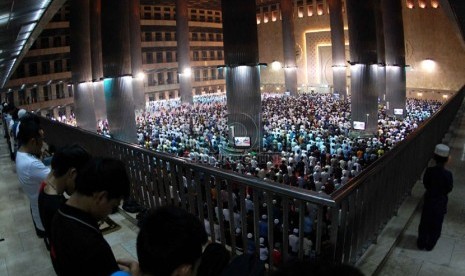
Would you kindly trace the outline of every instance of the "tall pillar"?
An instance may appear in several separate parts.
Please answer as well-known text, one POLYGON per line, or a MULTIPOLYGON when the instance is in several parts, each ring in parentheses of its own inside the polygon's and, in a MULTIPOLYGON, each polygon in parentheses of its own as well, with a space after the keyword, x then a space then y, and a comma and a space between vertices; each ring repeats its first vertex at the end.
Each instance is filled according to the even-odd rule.
POLYGON ((106 109, 105 98, 103 88, 103 79, 102 56, 101 26, 101 0, 92 0, 90 8, 90 23, 92 27, 90 28, 91 44, 92 69, 93 93, 94 103, 96 120, 101 121, 106 120, 107 116, 106 113, 106 109))
POLYGON ((131 65, 133 78, 133 91, 135 108, 139 110, 145 109, 144 75, 142 65, 141 38, 140 11, 140 0, 130 0, 129 19, 130 25, 131 65))
POLYGON ((224 40, 226 90, 228 115, 229 137, 230 142, 233 142, 233 137, 241 137, 246 136, 251 138, 251 148, 260 149, 262 143, 261 134, 262 130, 261 113, 260 76, 258 44, 256 21, 256 5, 255 1, 247 0, 221 0, 222 11, 224 40))
POLYGON ((281 0, 280 2, 282 18, 282 31, 283 41, 284 63, 285 86, 286 90, 290 92, 291 95, 296 96, 297 94, 297 69, 296 65, 295 44, 294 24, 293 17, 293 13, 294 9, 293 4, 294 0, 281 0))
POLYGON ((385 43, 383 23, 383 18, 380 4, 381 0, 374 0, 375 8, 376 31, 377 49, 377 61, 378 65, 376 75, 376 88, 378 97, 382 103, 385 103, 386 95, 386 71, 385 62, 386 64, 385 57, 385 43))
POLYGON ((36 102, 43 102, 44 100, 44 86, 38 86, 37 89, 37 95, 36 102))
POLYGON ((53 118, 57 119, 57 118, 61 117, 59 115, 59 109, 57 108, 53 108, 52 110, 53 114, 52 112, 53 116, 53 118))
POLYGON ((346 69, 345 46, 344 27, 342 9, 342 0, 328 0, 327 2, 329 7, 330 13, 331 45, 332 43, 332 60, 333 80, 334 92, 339 94, 340 99, 347 99, 347 92, 346 88, 347 84, 346 79, 346 69))
POLYGON ((116 139, 131 143, 137 143, 136 131, 136 127, 132 84, 130 46, 129 23, 129 16, 128 11, 130 0, 123 0, 119 1, 109 0, 102 0, 102 8, 101 19, 102 31, 102 53, 104 84, 104 89, 107 115, 111 136, 116 139))
POLYGON ((193 71, 190 66, 190 47, 189 42, 188 9, 188 0, 176 0, 176 27, 177 47, 178 69, 179 79, 180 93, 181 103, 188 103, 192 104, 193 102, 191 74, 193 71))
POLYGON ((377 63, 377 54, 376 31, 373 4, 372 0, 347 0, 347 13, 349 29, 351 76, 351 116, 353 123, 358 122, 365 124, 365 132, 369 133, 373 133, 377 131, 377 118, 378 112, 377 93, 375 86, 377 63))
POLYGON ((70 119, 72 114, 71 113, 71 106, 67 105, 65 108, 65 114, 67 119, 70 119))
POLYGON ((386 54, 386 62, 387 66, 386 73, 386 102, 389 102, 389 107, 386 112, 391 115, 397 113, 396 111, 402 110, 402 115, 396 114, 400 116, 405 116, 406 102, 406 83, 405 60, 405 48, 401 0, 385 1, 387 0, 380 0, 383 13, 383 19, 386 54))
POLYGON ((96 131, 97 127, 94 109, 93 93, 92 88, 89 82, 92 80, 91 57, 90 42, 90 0, 70 0, 70 34, 70 59, 73 66, 71 79, 74 84, 74 103, 77 126, 90 131, 96 131))

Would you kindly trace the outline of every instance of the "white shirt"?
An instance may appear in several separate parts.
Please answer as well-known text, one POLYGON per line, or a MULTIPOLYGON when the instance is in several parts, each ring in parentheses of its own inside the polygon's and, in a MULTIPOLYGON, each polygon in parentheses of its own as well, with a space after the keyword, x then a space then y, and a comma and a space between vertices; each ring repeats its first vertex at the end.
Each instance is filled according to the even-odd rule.
POLYGON ((44 230, 43 224, 40 219, 38 204, 38 200, 39 190, 41 183, 46 178, 50 171, 50 168, 46 167, 39 159, 34 156, 30 154, 18 151, 16 157, 16 169, 19 181, 23 190, 26 194, 30 201, 30 205, 32 216, 36 226, 40 230, 44 230))

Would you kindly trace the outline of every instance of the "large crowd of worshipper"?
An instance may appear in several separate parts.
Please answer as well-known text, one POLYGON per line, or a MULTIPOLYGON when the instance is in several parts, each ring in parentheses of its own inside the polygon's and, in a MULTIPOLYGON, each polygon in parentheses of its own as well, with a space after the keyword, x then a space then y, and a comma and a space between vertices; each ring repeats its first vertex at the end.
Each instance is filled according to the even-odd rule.
POLYGON ((194 105, 181 104, 180 99, 174 100, 152 101, 148 103, 145 111, 136 114, 139 144, 149 149, 171 153, 198 162, 269 180, 322 192, 330 193, 346 183, 366 166, 370 164, 403 139, 423 121, 437 111, 442 103, 435 101, 412 99, 407 99, 406 116, 403 120, 386 114, 384 106, 380 104, 377 135, 361 138, 349 136, 352 129, 350 117, 350 102, 338 100, 330 94, 313 93, 294 97, 284 96, 280 94, 262 94, 262 111, 264 135, 262 152, 278 153, 279 157, 269 161, 265 164, 260 164, 254 151, 241 158, 232 158, 221 154, 222 150, 229 147, 228 129, 226 117, 226 99, 224 94, 199 96, 194 97, 194 105))
MULTIPOLYGON (((194 96, 194 105, 182 104, 179 99, 152 101, 148 102, 145 110, 136 112, 137 135, 139 145, 148 149, 169 153, 198 162, 248 175, 252 175, 262 179, 313 190, 319 192, 330 193, 343 185, 404 138, 426 119, 439 109, 442 103, 437 101, 414 99, 407 99, 405 119, 386 115, 384 106, 379 103, 378 122, 378 133, 364 138, 348 135, 353 131, 350 118, 350 100, 341 101, 331 94, 315 93, 292 97, 281 94, 262 93, 263 139, 261 153, 272 153, 273 159, 261 164, 256 152, 249 152, 239 158, 223 154, 225 149, 231 147, 228 135, 226 97, 224 93, 198 96, 194 96)), ((98 120, 97 133, 110 136, 108 120, 98 120)), ((61 120, 75 122, 74 116, 71 120, 61 120)))
MULTIPOLYGON (((329 194, 346 183, 353 177, 360 173, 364 167, 371 163, 388 151, 440 108, 441 102, 412 99, 407 99, 406 118, 400 119, 386 114, 384 107, 381 103, 378 114, 378 132, 372 136, 361 138, 349 135, 352 130, 350 115, 350 102, 337 100, 330 94, 310 94, 293 97, 276 94, 266 94, 262 96, 263 125, 264 131, 262 152, 270 153, 274 158, 263 163, 259 162, 258 153, 250 152, 238 159, 222 154, 222 149, 229 147, 226 114, 226 98, 224 94, 216 95, 195 96, 193 105, 181 104, 180 99, 149 102, 145 111, 136 112, 138 142, 140 146, 157 151, 167 152, 190 160, 272 181, 329 194)), ((211 235, 211 223, 217 240, 220 236, 220 217, 227 230, 229 226, 229 212, 233 212, 235 236, 231 236, 230 231, 225 231, 226 244, 231 244, 231 239, 235 239, 236 246, 244 252, 253 253, 258 247, 260 260, 277 265, 283 248, 283 204, 280 198, 273 198, 272 203, 273 216, 269 218, 266 203, 259 199, 259 220, 258 224, 259 244, 255 244, 253 190, 247 190, 245 201, 247 225, 246 231, 247 241, 243 243, 240 211, 239 192, 238 188, 233 188, 233 206, 228 207, 226 183, 219 183, 221 196, 213 194, 216 183, 212 182, 211 196, 215 210, 213 221, 207 220, 207 211, 204 210, 206 232, 211 235), (273 221, 273 260, 268 260, 268 220, 273 221), (222 198, 222 211, 217 203, 222 198)), ((315 251, 316 238, 314 229, 317 219, 316 207, 312 204, 306 203, 304 212, 303 235, 303 252, 305 257, 310 257, 315 251)), ((299 209, 291 200, 288 212, 288 228, 289 255, 296 256, 299 252, 299 209)), ((323 215, 322 220, 323 240, 328 238, 331 221, 330 216, 323 215)), ((109 135, 108 122, 104 121, 98 123, 102 134, 109 135)), ((183 176, 185 189, 189 185, 187 178, 183 176)))

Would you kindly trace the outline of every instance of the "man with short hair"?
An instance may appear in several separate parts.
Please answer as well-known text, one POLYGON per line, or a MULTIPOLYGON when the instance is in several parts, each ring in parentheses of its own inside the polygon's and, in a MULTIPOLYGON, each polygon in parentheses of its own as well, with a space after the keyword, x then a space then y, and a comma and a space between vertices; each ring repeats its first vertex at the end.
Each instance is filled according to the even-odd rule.
POLYGON ((75 182, 75 190, 66 203, 62 205, 53 218, 51 230, 51 257, 58 275, 93 275, 97 276, 110 275, 120 269, 110 246, 104 238, 98 226, 98 221, 116 211, 122 199, 128 197, 130 192, 130 184, 124 163, 119 160, 108 158, 94 158, 85 165, 77 176, 75 182))
POLYGON ((23 190, 28 197, 30 202, 31 213, 36 231, 36 234, 41 238, 45 237, 45 230, 40 217, 38 203, 39 188, 42 181, 46 178, 50 171, 50 168, 46 167, 40 159, 43 142, 43 131, 40 126, 38 120, 34 117, 26 117, 22 119, 19 131, 18 138, 19 142, 21 145, 16 155, 16 169, 19 181, 23 190))
POLYGON ((202 247, 207 241, 207 236, 203 225, 198 218, 183 209, 172 206, 165 206, 151 211, 143 221, 137 240, 137 252, 140 270, 143 275, 169 276, 173 275, 186 276, 193 275, 200 263, 200 258, 202 254, 202 247))
POLYGON ((41 221, 43 222, 46 237, 45 240, 48 250, 51 233, 52 219, 58 209, 66 200, 63 194, 65 192, 69 195, 73 194, 75 187, 75 180, 82 167, 90 160, 91 156, 85 149, 78 145, 72 145, 63 147, 57 150, 51 161, 51 166, 52 170, 47 179, 42 182, 39 192, 38 202, 41 221))

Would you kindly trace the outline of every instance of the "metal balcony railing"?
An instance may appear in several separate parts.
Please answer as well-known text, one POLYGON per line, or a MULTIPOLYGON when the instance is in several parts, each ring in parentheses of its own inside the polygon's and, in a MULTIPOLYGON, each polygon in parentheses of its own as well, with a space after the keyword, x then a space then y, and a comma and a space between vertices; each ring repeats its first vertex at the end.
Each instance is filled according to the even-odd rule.
POLYGON ((275 243, 279 241, 284 261, 293 253, 289 242, 293 229, 298 229, 298 243, 297 257, 304 258, 308 255, 340 263, 355 263, 371 243, 375 242, 379 233, 390 218, 395 215, 400 204, 410 192, 431 157, 434 147, 444 136, 464 99, 465 87, 440 108, 441 109, 393 149, 381 157, 343 187, 329 195, 266 181, 197 163, 163 153, 146 150, 135 145, 113 140, 93 133, 42 118, 41 122, 45 133, 45 141, 58 147, 67 144, 78 143, 84 146, 95 156, 109 156, 125 161, 130 174, 132 186, 132 196, 142 205, 148 208, 171 204, 185 208, 205 222, 211 239, 229 246, 234 255, 247 250, 249 243, 254 243, 257 256, 259 252, 259 236, 266 236, 270 264, 275 243), (310 220, 313 226, 311 232, 304 231, 310 220), (309 253, 308 239, 314 242, 309 253), (253 233, 253 239, 247 239, 247 233, 253 233), (266 215, 268 219, 261 219, 262 215, 266 215), (279 223, 275 224, 273 219, 278 219, 279 223))

